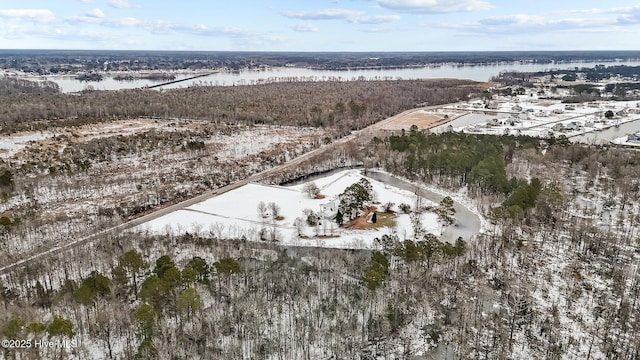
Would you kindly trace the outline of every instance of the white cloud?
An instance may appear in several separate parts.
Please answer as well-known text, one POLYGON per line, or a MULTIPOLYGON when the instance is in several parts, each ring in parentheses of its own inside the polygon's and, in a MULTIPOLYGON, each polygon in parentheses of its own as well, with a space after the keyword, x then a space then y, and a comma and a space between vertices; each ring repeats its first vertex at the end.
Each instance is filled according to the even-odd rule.
POLYGON ((438 13, 461 12, 467 12, 493 9, 492 5, 486 1, 480 0, 378 0, 377 2, 379 6, 389 9, 402 12, 419 13, 438 13))
POLYGON ((362 31, 369 33, 387 33, 394 32, 398 31, 398 29, 386 27, 372 27, 370 28, 365 29, 362 31))
POLYGON ((66 22, 73 26, 79 24, 90 24, 113 28, 134 28, 147 31, 155 35, 173 35, 179 33, 210 37, 224 37, 236 39, 245 39, 248 41, 280 41, 280 38, 254 32, 246 29, 235 27, 212 27, 200 24, 196 25, 190 24, 171 22, 163 20, 158 20, 144 21, 134 17, 114 18, 109 18, 90 16, 74 16, 65 18, 66 22))
POLYGON ((494 17, 479 20, 478 23, 482 25, 489 26, 499 27, 512 26, 522 26, 529 27, 540 26, 544 26, 547 22, 544 17, 522 14, 517 14, 513 15, 510 15, 494 17))
POLYGON ((103 18, 105 16, 103 11, 101 9, 97 8, 94 9, 89 11, 86 14, 87 17, 99 18, 103 18))
MULTIPOLYGON (((567 10, 554 12, 554 14, 573 15, 583 15, 587 16, 591 15, 593 19, 596 19, 600 22, 604 22, 605 18, 604 17, 596 17, 599 15, 615 15, 616 19, 615 24, 621 26, 626 26, 640 24, 640 5, 629 7, 599 8, 567 10)), ((608 16, 606 19, 611 19, 608 16)))
POLYGON ((623 14, 618 17, 617 22, 618 24, 623 25, 633 25, 640 24, 640 6, 636 6, 636 7, 631 8, 623 14))
POLYGON ((104 19, 88 16, 73 16, 65 18, 65 21, 73 25, 74 24, 82 23, 87 24, 102 24, 104 21, 104 19))
MULTIPOLYGON (((147 34, 162 35, 173 35, 185 40, 191 36, 214 37, 233 42, 239 47, 262 46, 282 42, 283 38, 264 32, 254 31, 250 29, 237 27, 226 27, 173 22, 162 20, 143 20, 133 17, 110 18, 102 9, 94 8, 85 12, 84 16, 66 16, 60 22, 50 10, 34 9, 0 9, 0 39, 56 39, 64 42, 69 39, 89 41, 93 38, 97 41, 108 37, 119 43, 123 43, 121 37, 124 32, 109 30, 110 29, 122 29, 129 34, 137 33, 141 39, 147 34), (1 21, 4 19, 15 19, 12 21, 1 21), (78 34, 76 38, 72 36, 78 34), (104 33, 104 37, 99 36, 104 33)), ((314 26, 307 27, 306 31, 318 31, 314 26)))
POLYGON ((204 25, 176 25, 173 27, 174 31, 192 33, 190 34, 205 36, 229 36, 235 38, 250 38, 258 35, 248 30, 240 28, 234 27, 211 27, 204 25))
POLYGON ((75 24, 79 23, 86 24, 93 24, 105 26, 114 28, 127 27, 136 27, 141 26, 146 24, 142 21, 133 17, 117 18, 106 18, 91 16, 85 16, 79 17, 75 16, 66 18, 66 21, 71 24, 75 24))
POLYGON ((366 16, 356 17, 352 19, 349 19, 350 22, 362 24, 377 24, 388 23, 400 20, 401 17, 397 15, 389 15, 385 16, 366 16))
POLYGON ((103 32, 91 31, 81 30, 83 31, 67 30, 59 30, 52 34, 48 37, 55 39, 67 41, 71 41, 80 40, 94 42, 115 41, 120 39, 112 35, 106 34, 103 32))
POLYGON ((359 11, 346 9, 321 9, 323 10, 307 11, 293 11, 289 10, 281 12, 283 15, 289 18, 304 20, 343 20, 351 23, 362 24, 374 24, 387 23, 399 20, 400 16, 395 15, 375 16, 367 16, 363 11, 359 11))
POLYGON ((50 23, 55 22, 56 18, 53 12, 49 10, 45 9, 0 9, 0 17, 5 18, 27 19, 35 22, 42 23, 50 23))
POLYGON ((106 39, 110 36, 104 32, 94 32, 65 27, 52 26, 30 27, 12 26, 5 31, 0 33, 0 37, 10 40, 21 39, 41 39, 69 41, 82 40, 94 42, 95 41, 101 41, 106 39))
POLYGON ((284 41, 281 37, 258 33, 246 29, 234 27, 211 27, 204 25, 190 25, 175 24, 171 25, 168 25, 169 29, 164 29, 180 33, 184 33, 207 37, 218 37, 232 39, 238 46, 250 49, 254 46, 263 46, 269 44, 278 43, 284 41))
POLYGON ((145 24, 145 26, 152 34, 157 35, 165 35, 174 34, 175 32, 174 28, 177 24, 172 23, 162 20, 154 20, 145 24))
POLYGON ((346 20, 360 16, 364 15, 364 12, 360 11, 351 10, 345 9, 321 9, 323 10, 309 11, 295 11, 287 10, 282 12, 283 15, 287 17, 292 18, 307 20, 346 20))
POLYGON ((560 11, 556 11, 553 13, 564 14, 590 14, 594 15, 601 14, 615 14, 626 13, 631 11, 635 8, 640 8, 637 6, 635 7, 623 7, 604 9, 600 8, 582 9, 566 10, 560 11))
POLYGON ((299 24, 293 24, 289 26, 293 31, 300 32, 317 32, 319 29, 317 27, 310 23, 301 23, 299 24))
POLYGON ((235 41, 239 47, 248 48, 254 45, 257 46, 262 46, 266 44, 278 43, 284 40, 280 37, 262 33, 258 33, 247 29, 235 27, 212 27, 200 24, 196 25, 175 23, 162 20, 153 20, 155 21, 143 22, 138 25, 155 35, 163 35, 186 34, 207 37, 214 37, 225 38, 235 41))
POLYGON ((453 24, 449 23, 437 25, 440 27, 459 30, 466 33, 507 34, 542 33, 554 31, 587 31, 592 29, 615 26, 617 21, 611 17, 595 18, 570 18, 554 19, 547 16, 542 16, 523 14, 513 14, 482 19, 475 22, 453 24))
POLYGON ((121 26, 128 27, 133 27, 138 26, 143 24, 144 23, 140 20, 132 17, 125 17, 127 18, 116 19, 110 20, 106 22, 107 25, 121 27, 121 26))
POLYGON ((131 8, 132 6, 129 2, 128 0, 109 0, 108 3, 111 7, 118 8, 131 8))

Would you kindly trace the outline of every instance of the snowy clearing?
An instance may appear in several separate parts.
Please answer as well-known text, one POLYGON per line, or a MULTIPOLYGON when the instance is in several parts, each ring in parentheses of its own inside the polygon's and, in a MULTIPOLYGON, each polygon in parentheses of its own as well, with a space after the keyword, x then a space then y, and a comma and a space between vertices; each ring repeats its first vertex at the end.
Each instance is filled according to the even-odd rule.
MULTIPOLYGON (((159 234, 169 233, 174 235, 185 233, 208 235, 220 238, 245 238, 252 241, 258 241, 262 238, 275 239, 282 245, 363 249, 375 248, 374 239, 386 234, 397 234, 401 239, 412 238, 414 234, 412 222, 409 215, 399 213, 398 204, 405 203, 414 207, 417 197, 411 192, 393 187, 362 175, 361 170, 346 170, 315 181, 324 199, 311 199, 303 189, 305 184, 290 187, 272 186, 252 183, 186 208, 161 217, 138 227, 134 230, 159 234), (305 223, 297 229, 295 219, 303 217, 303 210, 308 209, 318 212, 321 205, 333 202, 337 205, 339 195, 347 187, 357 182, 364 177, 371 183, 373 190, 373 204, 382 212, 381 205, 391 201, 395 204, 392 209, 395 213, 395 226, 382 226, 376 229, 356 230, 337 228, 337 224, 333 224, 335 230, 324 233, 320 226, 310 226, 305 223), (281 220, 261 217, 258 208, 260 202, 277 204, 281 209, 280 213, 281 220)), ((421 224, 424 231, 440 236, 444 227, 433 212, 425 212, 420 215, 421 224)), ((438 204, 422 199, 422 206, 435 206, 438 204)))
POLYGON ((5 158, 9 158, 13 156, 29 145, 38 141, 46 139, 53 136, 53 134, 47 133, 34 132, 32 133, 25 133, 20 135, 16 135, 4 136, 0 137, 0 157, 5 158))
POLYGON ((629 135, 622 137, 617 138, 610 141, 614 144, 627 146, 636 147, 640 147, 640 141, 638 141, 639 135, 637 134, 629 134, 629 135))

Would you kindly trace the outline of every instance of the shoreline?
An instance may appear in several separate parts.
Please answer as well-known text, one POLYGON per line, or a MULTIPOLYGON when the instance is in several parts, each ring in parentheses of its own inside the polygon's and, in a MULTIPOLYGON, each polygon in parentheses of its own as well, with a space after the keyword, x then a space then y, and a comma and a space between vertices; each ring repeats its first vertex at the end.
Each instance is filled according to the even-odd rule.
MULTIPOLYGON (((287 64, 280 66, 261 65, 250 67, 244 67, 236 69, 225 67, 195 69, 154 69, 132 70, 98 70, 92 72, 104 77, 111 78, 118 76, 132 76, 136 79, 147 75, 160 73, 174 75, 194 76, 212 73, 230 73, 255 72, 292 69, 333 72, 368 71, 366 70, 376 71, 422 69, 430 68, 435 69, 442 67, 485 67, 519 65, 562 66, 569 64, 592 63, 600 63, 610 64, 630 62, 640 62, 640 58, 616 59, 604 59, 582 59, 539 61, 534 59, 506 61, 483 61, 473 62, 465 61, 459 62, 451 61, 427 62, 414 64, 396 65, 337 66, 331 67, 316 65, 287 64)), ((25 72, 18 69, 8 68, 0 70, 0 77, 4 76, 24 78, 61 78, 86 74, 88 70, 82 70, 53 74, 40 74, 36 72, 25 72)))

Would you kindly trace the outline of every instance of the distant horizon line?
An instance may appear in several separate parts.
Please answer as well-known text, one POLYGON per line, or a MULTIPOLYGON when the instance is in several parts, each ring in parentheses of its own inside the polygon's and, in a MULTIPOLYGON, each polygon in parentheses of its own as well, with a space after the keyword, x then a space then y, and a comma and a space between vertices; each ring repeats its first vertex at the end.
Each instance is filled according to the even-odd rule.
POLYGON ((26 48, 24 49, 0 49, 0 53, 11 52, 26 52, 30 51, 63 52, 164 52, 219 53, 306 53, 310 54, 327 53, 333 53, 338 54, 351 53, 355 54, 362 53, 382 53, 387 54, 404 53, 417 54, 440 53, 578 53, 582 52, 587 53, 640 53, 640 50, 590 50, 586 49, 578 50, 395 50, 391 51, 387 50, 359 50, 341 51, 337 50, 315 51, 293 50, 169 50, 147 49, 48 49, 26 48))

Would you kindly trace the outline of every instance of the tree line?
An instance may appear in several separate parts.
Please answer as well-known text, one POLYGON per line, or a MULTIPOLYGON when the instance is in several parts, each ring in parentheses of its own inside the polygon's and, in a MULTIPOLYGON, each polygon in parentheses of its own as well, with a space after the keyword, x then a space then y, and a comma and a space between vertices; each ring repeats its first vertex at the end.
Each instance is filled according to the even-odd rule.
POLYGON ((464 80, 401 80, 395 81, 307 82, 276 83, 250 86, 197 86, 188 88, 158 91, 141 89, 131 90, 83 92, 79 94, 64 94, 15 92, 0 94, 2 101, 9 105, 0 109, 0 122, 5 133, 24 130, 42 130, 61 125, 79 125, 118 118, 153 117, 199 119, 208 120, 214 123, 287 125, 335 127, 345 131, 361 128, 384 118, 414 107, 419 103, 440 104, 454 102, 481 91, 478 83, 464 80))

